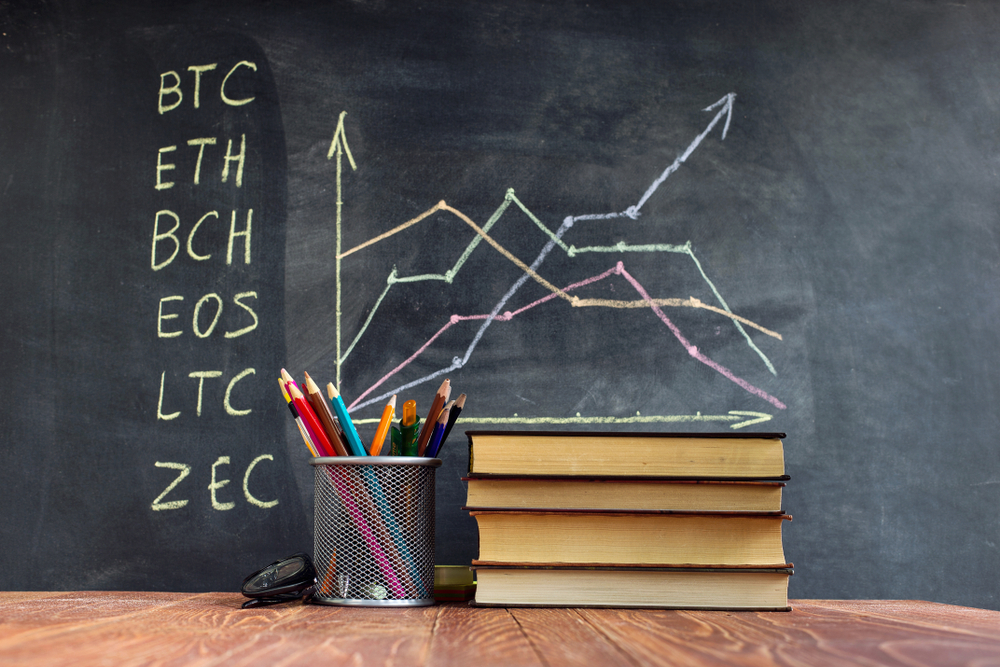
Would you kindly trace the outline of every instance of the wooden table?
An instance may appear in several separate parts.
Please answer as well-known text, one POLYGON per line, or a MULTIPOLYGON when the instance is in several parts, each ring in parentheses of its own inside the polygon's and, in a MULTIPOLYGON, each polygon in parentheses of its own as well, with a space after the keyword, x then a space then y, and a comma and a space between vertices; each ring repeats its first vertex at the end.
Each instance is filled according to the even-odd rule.
POLYGON ((0 664, 7 665, 365 665, 468 665, 474 667, 536 665, 544 667, 610 665, 1000 665, 1000 612, 917 601, 854 601, 792 600, 792 612, 707 612, 652 610, 475 608, 459 603, 407 609, 339 608, 294 603, 241 611, 242 596, 233 593, 53 592, 0 592, 0 664))

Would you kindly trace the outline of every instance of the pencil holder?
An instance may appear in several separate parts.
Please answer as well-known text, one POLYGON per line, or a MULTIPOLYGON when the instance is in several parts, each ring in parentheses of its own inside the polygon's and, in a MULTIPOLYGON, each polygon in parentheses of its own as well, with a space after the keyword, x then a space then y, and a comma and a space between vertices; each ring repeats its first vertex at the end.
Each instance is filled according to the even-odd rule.
POLYGON ((435 528, 435 473, 441 459, 410 457, 318 457, 309 461, 315 468, 314 559, 318 583, 312 602, 333 605, 362 606, 420 606, 434 604, 435 528))

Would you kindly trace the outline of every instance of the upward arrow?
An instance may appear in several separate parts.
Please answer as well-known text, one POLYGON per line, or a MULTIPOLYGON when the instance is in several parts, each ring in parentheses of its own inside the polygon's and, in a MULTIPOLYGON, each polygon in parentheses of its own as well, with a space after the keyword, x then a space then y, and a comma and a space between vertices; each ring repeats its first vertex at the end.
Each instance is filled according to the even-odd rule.
POLYGON ((342 305, 341 278, 342 218, 342 159, 345 152, 352 169, 356 171, 357 167, 350 150, 346 137, 344 122, 347 112, 342 110, 327 155, 328 161, 336 154, 336 249, 335 253, 336 313, 336 364, 336 387, 340 388, 341 354, 341 327, 342 305))
POLYGON ((702 110, 711 111, 721 107, 704 131, 695 138, 686 149, 649 187, 637 204, 627 208, 624 215, 633 219, 638 217, 640 209, 648 199, 665 180, 683 164, 721 119, 724 115, 726 119, 721 138, 725 139, 730 125, 736 93, 729 93, 716 102, 702 110))
POLYGON ((702 111, 710 111, 722 105, 722 108, 709 125, 702 136, 710 131, 725 112, 727 119, 723 129, 722 138, 724 141, 729 128, 731 120, 735 97, 735 93, 729 93, 714 104, 707 107, 702 111))
POLYGON ((338 158, 338 165, 341 158, 342 153, 346 152, 351 165, 355 171, 357 168, 347 142, 344 127, 344 119, 347 115, 347 111, 342 111, 339 117, 337 126, 334 133, 328 153, 327 158, 330 159, 336 154, 338 158))

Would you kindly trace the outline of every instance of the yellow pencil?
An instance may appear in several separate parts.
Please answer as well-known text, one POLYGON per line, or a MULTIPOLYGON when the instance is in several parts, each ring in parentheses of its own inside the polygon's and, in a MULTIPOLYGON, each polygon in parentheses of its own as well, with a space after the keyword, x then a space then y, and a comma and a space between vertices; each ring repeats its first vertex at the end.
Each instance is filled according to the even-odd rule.
POLYGON ((278 380, 284 398, 289 406, 290 410, 297 425, 304 441, 311 454, 315 457, 318 455, 310 438, 304 427, 303 423, 294 408, 291 397, 288 393, 285 387, 285 383, 280 377, 278 380))

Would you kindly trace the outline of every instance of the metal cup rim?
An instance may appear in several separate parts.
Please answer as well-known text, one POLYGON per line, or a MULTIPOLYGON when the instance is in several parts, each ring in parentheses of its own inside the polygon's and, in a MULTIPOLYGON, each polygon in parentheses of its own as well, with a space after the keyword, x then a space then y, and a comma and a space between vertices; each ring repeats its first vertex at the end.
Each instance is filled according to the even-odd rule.
POLYGON ((415 466, 438 467, 442 466, 442 460, 437 458, 401 456, 335 456, 333 457, 315 457, 309 460, 310 465, 317 466, 343 465, 347 466, 368 465, 406 465, 415 466))

